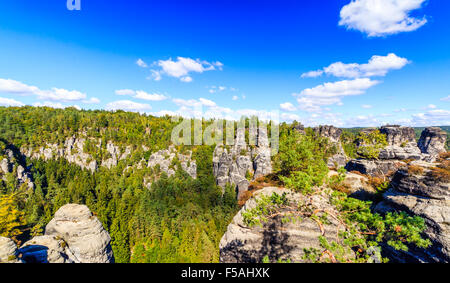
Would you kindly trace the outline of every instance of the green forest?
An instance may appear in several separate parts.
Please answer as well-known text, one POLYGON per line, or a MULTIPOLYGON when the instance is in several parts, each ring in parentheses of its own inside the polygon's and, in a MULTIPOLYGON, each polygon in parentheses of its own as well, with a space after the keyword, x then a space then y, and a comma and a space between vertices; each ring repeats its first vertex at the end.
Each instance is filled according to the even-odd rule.
MULTIPOLYGON (((147 160, 152 153, 168 147, 172 130, 178 123, 170 117, 155 117, 128 112, 80 111, 73 108, 59 109, 40 107, 0 107, 0 151, 3 155, 4 149, 36 148, 47 143, 63 144, 67 138, 80 135, 101 140, 99 147, 88 143, 83 150, 99 162, 109 156, 105 145, 110 140, 121 147, 132 146, 132 154, 110 169, 101 166, 93 172, 73 164, 62 158, 49 160, 25 158, 15 153, 14 162, 30 170, 35 186, 34 190, 17 183, 16 172, 8 173, 0 182, 0 216, 8 214, 0 227, 0 236, 10 237, 20 243, 43 233, 46 225, 61 206, 68 203, 86 204, 98 218, 111 236, 115 261, 120 263, 209 262, 219 262, 219 242, 228 225, 239 209, 236 193, 230 185, 223 189, 216 185, 213 173, 213 153, 215 146, 177 146, 180 153, 190 149, 197 166, 197 178, 193 179, 174 162, 175 175, 171 176, 148 167, 139 168, 131 166, 143 159, 147 160), (148 189, 143 184, 147 176, 158 176, 148 189)), ((273 177, 284 186, 306 194, 311 194, 316 187, 327 184, 332 188, 339 186, 340 175, 335 179, 329 179, 326 159, 337 151, 325 138, 318 137, 309 127, 303 136, 285 122, 280 127, 280 151, 273 157, 274 171, 273 177)), ((347 215, 344 220, 352 229, 345 237, 347 248, 363 250, 385 240, 384 235, 389 238, 392 245, 402 249, 407 247, 398 238, 425 248, 429 243, 419 237, 424 227, 423 220, 402 214, 389 215, 385 217, 370 212, 370 203, 349 198, 344 194, 336 192, 333 198, 337 207, 347 215), (369 236, 359 236, 376 230, 381 236, 376 238, 369 236), (404 227, 401 233, 392 229, 399 226, 404 227)), ((354 143, 357 138, 373 140, 378 144, 383 144, 383 137, 376 132, 371 136, 363 136, 357 131, 346 130, 341 140, 347 155, 372 156, 374 152, 355 152, 354 143)), ((264 214, 265 208, 251 216, 258 217, 264 214)), ((202 127, 209 125, 213 121, 203 120, 202 127)), ((361 261, 367 259, 361 254, 361 261)))

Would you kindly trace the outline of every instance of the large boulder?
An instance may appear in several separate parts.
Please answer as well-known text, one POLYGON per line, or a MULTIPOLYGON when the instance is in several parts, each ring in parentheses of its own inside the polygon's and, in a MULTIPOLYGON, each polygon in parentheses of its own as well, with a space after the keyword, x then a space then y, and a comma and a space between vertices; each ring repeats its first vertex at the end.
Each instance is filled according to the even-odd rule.
MULTIPOLYGON (((329 242, 334 241, 338 241, 338 233, 343 227, 339 225, 338 221, 331 217, 328 218, 329 222, 321 227, 312 217, 304 217, 295 221, 283 221, 283 211, 279 211, 260 226, 248 226, 244 220, 243 214, 257 206, 257 200, 264 196, 270 196, 274 193, 281 195, 285 192, 289 202, 297 204, 301 201, 309 211, 328 211, 330 213, 337 213, 329 201, 329 199, 326 195, 316 194, 310 197, 305 196, 287 189, 271 187, 267 187, 259 191, 255 192, 254 197, 246 202, 244 206, 233 219, 232 223, 228 227, 220 242, 220 261, 226 263, 261 263, 265 257, 274 262, 281 260, 289 260, 293 262, 308 262, 304 257, 305 253, 305 249, 323 249, 320 244, 319 238, 322 234, 329 242)), ((316 215, 318 217, 322 216, 321 212, 316 215)))
POLYGON ((73 253, 66 243, 62 238, 55 236, 43 235, 45 236, 36 236, 31 240, 27 242, 19 249, 19 253, 22 254, 22 258, 25 262, 30 263, 81 263, 78 259, 73 253))
POLYGON ((54 217, 48 224, 45 229, 45 235, 58 237, 64 241, 72 252, 74 256, 79 262, 86 263, 107 263, 115 261, 110 243, 111 239, 108 233, 103 227, 101 223, 85 205, 71 204, 67 204, 62 207, 56 212, 54 217))
POLYGON ((342 130, 333 126, 325 125, 321 125, 312 129, 320 136, 329 138, 331 142, 337 143, 340 142, 340 138, 342 133, 342 130))
POLYGON ((19 253, 18 252, 17 247, 13 240, 4 237, 0 237, 0 263, 18 263, 22 262, 18 257, 19 253))
POLYGON ((392 175, 401 167, 405 165, 406 163, 400 161, 388 160, 375 160, 357 159, 353 159, 348 162, 345 168, 348 171, 356 171, 362 174, 369 175, 373 177, 380 177, 392 175))
POLYGON ((433 170, 436 170, 435 164, 419 161, 412 164, 408 167, 404 167, 397 171, 392 180, 391 187, 383 196, 383 201, 378 204, 375 208, 376 212, 385 213, 391 211, 396 211, 403 210, 413 215, 417 215, 425 219, 427 226, 425 234, 432 242, 432 246, 426 249, 412 248, 407 252, 395 251, 389 248, 385 249, 389 257, 398 262, 450 262, 450 183, 446 180, 442 178, 437 178, 433 170))
POLYGON ((429 154, 433 156, 436 156, 447 151, 445 147, 446 143, 447 135, 445 131, 438 127, 428 127, 423 131, 419 140, 418 145, 422 153, 429 154))

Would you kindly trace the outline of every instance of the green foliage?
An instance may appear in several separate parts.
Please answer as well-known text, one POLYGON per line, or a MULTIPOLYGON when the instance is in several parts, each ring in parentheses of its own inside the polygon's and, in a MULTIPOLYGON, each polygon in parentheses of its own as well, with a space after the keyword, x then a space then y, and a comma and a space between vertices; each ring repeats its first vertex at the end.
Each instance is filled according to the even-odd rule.
POLYGON ((277 211, 282 207, 289 203, 285 192, 281 195, 274 193, 270 196, 266 195, 261 195, 256 201, 256 207, 245 211, 242 213, 243 221, 247 226, 251 227, 257 225, 262 225, 262 223, 266 221, 265 217, 277 211))
POLYGON ((421 238, 421 234, 426 227, 423 219, 417 216, 413 217, 404 212, 387 213, 384 217, 379 214, 371 212, 370 208, 371 202, 365 202, 347 196, 346 194, 338 192, 333 192, 332 202, 341 213, 342 219, 346 225, 346 230, 342 235, 345 244, 358 251, 356 255, 360 258, 365 255, 358 250, 366 251, 371 246, 376 246, 381 242, 385 242, 395 249, 407 251, 408 249, 407 245, 410 244, 425 248, 431 244, 430 240, 421 238))
POLYGON ((316 136, 312 131, 308 131, 306 135, 300 133, 296 131, 287 132, 282 129, 280 133, 280 144, 279 153, 275 158, 275 167, 280 176, 280 180, 284 182, 286 186, 295 190, 307 193, 311 192, 313 186, 318 186, 322 185, 328 172, 326 161, 330 154, 327 139, 316 136))
POLYGON ((19 210, 18 198, 19 198, 18 194, 10 194, 6 195, 0 196, 0 236, 12 238, 22 234, 21 227, 25 225, 24 214, 23 212, 19 210))
POLYGON ((378 129, 370 132, 362 132, 358 135, 358 139, 360 144, 357 151, 358 155, 364 158, 371 159, 378 159, 379 154, 381 149, 387 146, 386 135, 381 133, 378 129))

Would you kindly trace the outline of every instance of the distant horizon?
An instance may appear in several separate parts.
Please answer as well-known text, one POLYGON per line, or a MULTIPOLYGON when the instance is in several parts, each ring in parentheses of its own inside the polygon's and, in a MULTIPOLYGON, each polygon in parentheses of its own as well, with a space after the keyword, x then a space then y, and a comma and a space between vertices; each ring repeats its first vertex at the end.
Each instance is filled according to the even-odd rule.
POLYGON ((82 109, 122 110, 145 113, 155 116, 178 115, 185 117, 199 116, 198 107, 206 117, 237 118, 244 114, 263 117, 279 111, 280 121, 291 122, 295 120, 310 126, 330 124, 343 128, 370 127, 391 124, 420 127, 425 125, 450 124, 450 34, 449 1, 406 0, 402 1, 379 0, 376 5, 370 0, 304 1, 282 0, 242 1, 231 4, 226 0, 211 1, 201 0, 191 1, 171 0, 146 2, 142 1, 80 1, 80 10, 67 8, 66 1, 37 1, 17 0, 0 3, 0 106, 47 106, 58 108, 73 106, 82 109))

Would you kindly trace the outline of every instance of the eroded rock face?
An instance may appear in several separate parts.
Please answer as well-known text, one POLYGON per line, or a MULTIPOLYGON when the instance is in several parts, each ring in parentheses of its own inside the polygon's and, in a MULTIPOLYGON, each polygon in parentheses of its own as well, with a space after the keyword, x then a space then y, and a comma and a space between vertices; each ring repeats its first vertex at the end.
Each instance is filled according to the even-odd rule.
POLYGON ((320 136, 328 138, 332 144, 336 147, 337 153, 330 157, 327 162, 328 167, 342 167, 346 165, 348 158, 345 153, 340 140, 342 132, 342 130, 333 126, 328 126, 327 125, 323 126, 315 127, 314 130, 320 136))
MULTIPOLYGON (((322 249, 318 239, 322 235, 321 230, 317 223, 309 217, 295 222, 289 221, 282 221, 282 216, 273 217, 261 226, 248 227, 243 220, 243 213, 253 208, 257 205, 256 199, 263 195, 271 196, 273 192, 280 195, 286 193, 289 200, 296 203, 300 202, 303 203, 313 210, 317 209, 327 210, 333 213, 336 213, 326 196, 316 194, 310 198, 287 189, 268 187, 255 193, 255 197, 249 200, 233 219, 232 223, 228 227, 226 232, 220 242, 220 261, 224 263, 261 263, 264 257, 268 256, 270 261, 275 262, 279 260, 290 260, 293 262, 303 262, 307 261, 303 257, 305 253, 304 249, 314 248, 318 249, 322 249)), ((340 231, 340 226, 336 219, 329 217, 330 223, 323 225, 324 235, 330 243, 332 241, 337 241, 337 232, 340 231)))
POLYGON ((391 175, 397 171, 401 167, 405 165, 406 163, 396 160, 375 160, 357 159, 353 159, 348 162, 345 168, 348 171, 357 171, 363 174, 369 175, 374 177, 379 176, 386 176, 391 175))
POLYGON ((0 176, 3 175, 3 179, 5 179, 5 174, 12 173, 16 169, 16 177, 20 187, 23 183, 30 189, 34 189, 35 185, 33 181, 32 175, 29 170, 29 168, 26 168, 18 163, 16 156, 21 154, 18 152, 14 153, 11 149, 6 149, 2 157, 0 152, 0 158, 4 158, 0 162, 0 176))
POLYGON ((413 159, 417 160, 422 158, 421 152, 417 145, 415 138, 415 133, 414 129, 410 127, 390 126, 385 126, 380 128, 380 132, 386 135, 386 139, 388 143, 388 146, 381 150, 380 149, 379 159, 393 159, 402 160, 413 159))
POLYGON ((447 137, 447 133, 438 127, 429 127, 423 131, 419 140, 418 145, 422 153, 429 154, 433 156, 437 156, 441 153, 446 152, 445 146, 447 137))
POLYGON ((426 249, 413 248, 408 252, 400 252, 387 248, 386 250, 394 261, 405 262, 450 262, 450 183, 443 181, 432 176, 430 172, 434 164, 423 162, 415 162, 414 166, 422 168, 423 172, 415 172, 404 167, 397 171, 391 183, 392 188, 387 191, 383 196, 383 201, 376 206, 375 211, 382 213, 403 210, 413 215, 417 215, 425 219, 427 226, 425 234, 432 242, 432 246, 426 249))
POLYGON ((68 204, 59 209, 55 214, 54 218, 49 222, 45 229, 45 235, 50 237, 36 239, 41 242, 50 241, 52 250, 59 252, 61 250, 55 249, 56 243, 53 239, 61 239, 67 244, 66 248, 70 250, 73 255, 67 255, 67 258, 75 262, 88 263, 107 263, 114 262, 114 257, 110 243, 111 239, 108 233, 103 227, 101 223, 92 213, 86 205, 68 204), (58 237, 52 239, 51 237, 58 237))
POLYGON ((31 240, 27 242, 19 249, 19 253, 22 254, 22 260, 28 263, 80 263, 80 262, 73 253, 67 245, 65 241, 58 237, 53 235, 46 235, 42 236, 36 236, 31 240))
POLYGON ((192 160, 192 152, 189 151, 186 155, 180 154, 178 153, 172 144, 167 150, 161 150, 151 155, 148 163, 148 167, 154 168, 158 165, 161 171, 165 172, 169 176, 175 175, 175 169, 177 168, 172 168, 172 163, 174 158, 178 158, 181 164, 182 169, 188 173, 194 180, 197 176, 197 166, 195 160, 192 160))
POLYGON ((216 179, 217 185, 223 188, 228 184, 234 184, 238 190, 238 199, 242 193, 248 190, 249 183, 248 176, 253 176, 252 180, 268 174, 272 173, 271 156, 271 151, 267 134, 267 130, 263 127, 259 127, 258 129, 254 129, 252 136, 256 137, 256 144, 254 148, 249 148, 246 143, 245 136, 245 130, 240 128, 237 130, 235 142, 233 147, 229 148, 219 145, 215 148, 213 156, 213 173, 216 179))
POLYGON ((0 237, 0 262, 51 263, 114 263, 114 257, 110 243, 111 239, 108 233, 103 227, 99 220, 94 216, 87 206, 75 204, 67 204, 62 207, 56 212, 54 217, 48 224, 45 229, 45 235, 41 236, 37 236, 28 241, 18 249, 15 243, 8 238, 0 237))
POLYGON ((0 237, 0 263, 19 263, 23 262, 18 258, 18 252, 16 244, 11 239, 3 237, 0 237))
POLYGON ((415 133, 414 129, 410 127, 405 127, 397 126, 393 125, 395 126, 384 126, 380 128, 380 133, 385 134, 386 136, 386 140, 388 143, 388 145, 395 146, 401 146, 402 144, 411 143, 415 143, 415 133))

